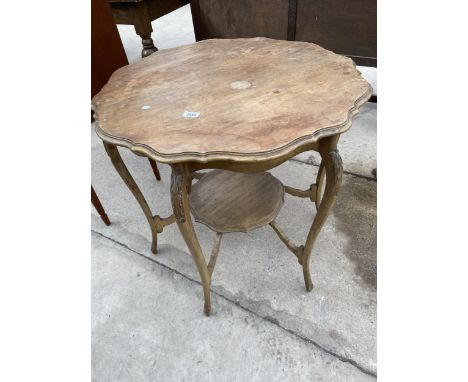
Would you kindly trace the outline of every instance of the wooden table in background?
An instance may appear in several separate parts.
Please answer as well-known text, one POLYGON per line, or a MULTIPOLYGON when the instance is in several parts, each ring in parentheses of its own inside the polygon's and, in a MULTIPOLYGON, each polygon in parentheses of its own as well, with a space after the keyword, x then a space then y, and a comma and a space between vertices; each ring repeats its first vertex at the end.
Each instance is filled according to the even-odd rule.
POLYGON ((223 234, 230 232, 244 232, 269 224, 280 239, 295 256, 302 268, 306 289, 312 290, 309 263, 313 245, 335 201, 342 177, 342 164, 337 145, 340 135, 349 129, 359 107, 368 100, 372 93, 371 87, 361 76, 351 59, 333 53, 313 44, 257 38, 229 40, 208 40, 160 52, 116 72, 105 87, 93 100, 96 119, 96 129, 115 167, 141 206, 152 230, 152 252, 157 253, 157 237, 167 225, 176 222, 196 265, 202 281, 205 301, 204 310, 207 315, 211 312, 210 285, 223 234), (122 160, 117 146, 127 147, 134 153, 168 164, 172 167, 171 194, 173 214, 165 219, 153 214, 143 195, 122 160), (274 220, 282 206, 285 193, 313 201, 317 210, 304 245, 295 245, 274 220), (267 171, 300 153, 309 150, 319 151, 322 160, 315 183, 303 190, 284 185, 267 171), (206 262, 193 225, 191 216, 215 231, 213 250, 210 259, 206 262), (205 173, 197 172, 204 169, 216 169, 205 173))
POLYGON ((134 25, 137 34, 141 37, 143 46, 142 57, 145 57, 158 50, 155 46, 151 37, 152 30, 151 22, 156 19, 165 15, 189 3, 189 0, 108 0, 114 17, 115 23, 119 24, 134 25))
POLYGON ((204 39, 229 38, 265 37, 279 39, 312 42, 332 51, 350 57, 359 65, 377 67, 377 0, 254 0, 191 0, 191 6, 193 17, 194 30, 197 41, 204 39))

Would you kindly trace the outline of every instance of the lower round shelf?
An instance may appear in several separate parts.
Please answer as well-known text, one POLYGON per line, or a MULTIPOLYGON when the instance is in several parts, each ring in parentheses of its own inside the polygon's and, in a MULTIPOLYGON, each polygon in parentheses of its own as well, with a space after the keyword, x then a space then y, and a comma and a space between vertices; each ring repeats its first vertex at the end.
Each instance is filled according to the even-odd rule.
POLYGON ((267 172, 252 174, 247 174, 221 170, 213 170, 205 175, 193 185, 190 195, 190 206, 195 220, 220 233, 235 232, 247 232, 251 230, 268 224, 276 218, 284 202, 284 187, 279 180, 267 172))

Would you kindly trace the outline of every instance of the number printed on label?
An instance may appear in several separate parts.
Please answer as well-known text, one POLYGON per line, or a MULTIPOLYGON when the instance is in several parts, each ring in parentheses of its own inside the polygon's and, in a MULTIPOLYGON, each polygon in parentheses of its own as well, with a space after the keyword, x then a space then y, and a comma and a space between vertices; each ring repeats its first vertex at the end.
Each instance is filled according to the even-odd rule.
POLYGON ((200 112, 189 111, 185 111, 183 114, 183 117, 188 118, 198 118, 200 114, 200 112))

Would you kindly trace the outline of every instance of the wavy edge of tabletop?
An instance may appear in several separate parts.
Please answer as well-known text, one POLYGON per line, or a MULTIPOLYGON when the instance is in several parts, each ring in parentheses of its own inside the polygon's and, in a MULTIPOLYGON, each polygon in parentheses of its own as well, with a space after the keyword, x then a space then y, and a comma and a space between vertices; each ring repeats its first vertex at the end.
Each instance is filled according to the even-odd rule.
MULTIPOLYGON (((203 153, 197 152, 184 152, 168 154, 161 153, 147 145, 135 142, 129 139, 112 135, 102 130, 99 125, 99 115, 96 110, 96 106, 93 101, 91 102, 94 115, 96 133, 105 142, 130 149, 134 153, 141 156, 145 156, 161 163, 170 164, 189 162, 207 163, 213 161, 258 162, 290 157, 298 154, 306 150, 321 139, 326 137, 344 133, 351 127, 353 119, 359 112, 359 108, 371 98, 373 91, 372 86, 368 83, 367 90, 355 101, 353 106, 348 111, 346 121, 337 125, 327 126, 318 130, 313 133, 304 135, 280 147, 270 150, 253 153, 247 153, 224 151, 211 151, 203 153)), ((356 71, 360 73, 356 66, 355 62, 347 57, 351 61, 356 71)), ((178 47, 167 49, 168 50, 176 49, 178 47)))

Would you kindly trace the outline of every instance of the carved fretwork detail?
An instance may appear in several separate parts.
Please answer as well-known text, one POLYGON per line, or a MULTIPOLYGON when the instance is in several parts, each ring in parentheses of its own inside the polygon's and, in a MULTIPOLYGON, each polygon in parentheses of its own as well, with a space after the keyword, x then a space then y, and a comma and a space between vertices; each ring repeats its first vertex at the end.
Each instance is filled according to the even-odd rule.
POLYGON ((171 184, 170 191, 172 196, 171 200, 174 214, 176 219, 179 223, 185 223, 185 218, 183 210, 182 197, 182 188, 184 183, 184 179, 182 174, 178 174, 173 172, 171 176, 171 184))
POLYGON ((335 187, 334 191, 335 195, 337 194, 338 190, 339 190, 339 185, 341 185, 342 177, 342 160, 337 149, 332 149, 334 150, 330 150, 329 154, 333 165, 333 172, 334 182, 338 187, 335 187))

